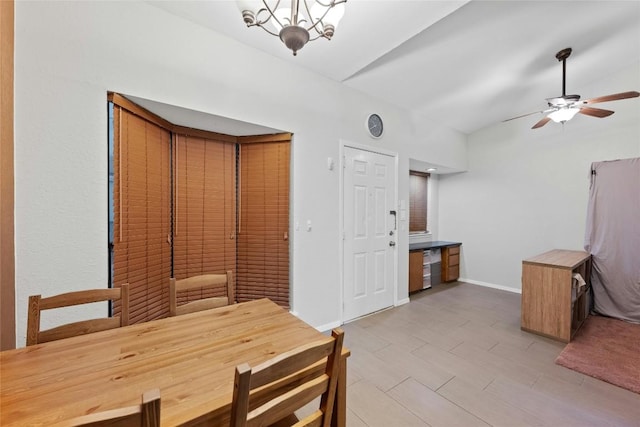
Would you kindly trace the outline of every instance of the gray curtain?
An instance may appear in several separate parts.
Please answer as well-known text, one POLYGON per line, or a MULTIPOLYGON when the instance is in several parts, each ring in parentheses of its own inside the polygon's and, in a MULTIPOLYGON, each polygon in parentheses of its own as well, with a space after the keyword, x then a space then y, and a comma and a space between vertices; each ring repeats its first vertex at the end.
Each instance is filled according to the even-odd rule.
POLYGON ((592 163, 591 168, 591 181, 585 238, 585 250, 592 255, 592 269, 591 280, 593 292, 593 310, 603 315, 640 323, 640 158, 627 159, 592 163))

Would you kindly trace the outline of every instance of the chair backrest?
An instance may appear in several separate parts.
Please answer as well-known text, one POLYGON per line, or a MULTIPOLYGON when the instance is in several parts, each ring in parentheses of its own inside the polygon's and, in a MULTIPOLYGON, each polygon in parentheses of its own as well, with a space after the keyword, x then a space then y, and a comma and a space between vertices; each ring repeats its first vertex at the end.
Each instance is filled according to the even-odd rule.
POLYGON ((77 427, 81 426, 86 427, 113 427, 117 426, 128 427, 160 427, 160 408, 161 402, 159 389, 154 389, 142 394, 142 404, 129 407, 121 408, 95 413, 79 417, 63 422, 57 426, 77 427))
POLYGON ((129 319, 129 284, 124 284, 117 288, 86 290, 66 293, 54 296, 43 298, 39 295, 29 296, 27 334, 26 345, 28 346, 36 344, 119 327, 128 325, 129 319), (41 311, 82 304, 106 301, 117 301, 121 301, 121 311, 119 316, 101 318, 75 322, 42 331, 40 327, 41 311))
POLYGON ((252 368, 245 363, 236 368, 230 426, 237 427, 270 425, 286 418, 291 419, 291 414, 321 395, 319 409, 294 425, 299 426, 329 426, 331 422, 339 372, 344 333, 341 328, 332 330, 332 339, 328 342, 324 340, 304 345, 283 354, 252 368))
POLYGON ((229 305, 235 303, 235 298, 233 284, 233 271, 227 271, 226 274, 210 274, 194 276, 179 280, 170 277, 170 290, 169 294, 170 304, 170 315, 174 316, 204 310, 229 305), (188 302, 184 304, 178 305, 178 293, 196 289, 217 289, 221 289, 227 296, 206 298, 188 302))

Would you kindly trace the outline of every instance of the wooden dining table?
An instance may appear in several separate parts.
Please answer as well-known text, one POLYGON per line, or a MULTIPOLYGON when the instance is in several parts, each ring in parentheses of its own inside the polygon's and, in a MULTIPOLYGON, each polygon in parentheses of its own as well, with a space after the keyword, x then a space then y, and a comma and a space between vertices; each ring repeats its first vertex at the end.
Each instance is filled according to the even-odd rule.
MULTIPOLYGON (((158 387, 161 397, 161 425, 228 425, 234 379, 235 366, 245 362, 252 366, 305 343, 331 339, 266 298, 185 315, 161 319, 114 329, 6 351, 0 352, 0 426, 52 425, 80 415, 139 404, 142 393, 158 387)), ((346 422, 346 361, 350 351, 343 349, 336 401, 332 426, 344 426, 346 422)))

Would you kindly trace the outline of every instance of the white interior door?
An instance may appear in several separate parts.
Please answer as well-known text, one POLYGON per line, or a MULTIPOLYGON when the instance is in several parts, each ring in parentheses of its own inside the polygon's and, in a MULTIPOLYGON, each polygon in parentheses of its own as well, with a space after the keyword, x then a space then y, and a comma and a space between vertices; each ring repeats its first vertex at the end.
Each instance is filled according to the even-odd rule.
POLYGON ((343 262, 344 269, 343 284, 344 297, 343 320, 347 321, 393 305, 394 301, 395 261, 396 224, 395 209, 395 190, 396 186, 395 157, 348 147, 344 148, 343 206, 343 225, 344 229, 343 262))

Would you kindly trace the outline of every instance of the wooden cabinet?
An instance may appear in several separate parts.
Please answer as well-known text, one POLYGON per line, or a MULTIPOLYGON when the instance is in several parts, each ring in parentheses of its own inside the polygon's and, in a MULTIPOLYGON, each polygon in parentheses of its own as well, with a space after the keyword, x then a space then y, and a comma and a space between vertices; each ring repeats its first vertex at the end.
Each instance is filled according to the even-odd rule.
POLYGON ((456 281, 459 277, 460 251, 460 245, 455 246, 442 247, 442 281, 445 282, 456 281))
POLYGON ((587 317, 589 309, 589 297, 591 258, 589 254, 583 251, 553 250, 522 261, 522 284, 521 329, 527 331, 565 342, 569 342, 587 317), (574 275, 579 275, 585 281, 583 286, 574 275))
POLYGON ((422 250, 409 251, 409 293, 413 292, 418 291, 423 289, 423 261, 424 257, 423 255, 424 251, 422 250))
POLYGON ((409 293, 424 289, 429 288, 433 285, 437 285, 443 282, 450 282, 459 279, 460 251, 461 243, 457 242, 443 241, 435 241, 431 242, 410 244, 409 259, 409 293))

